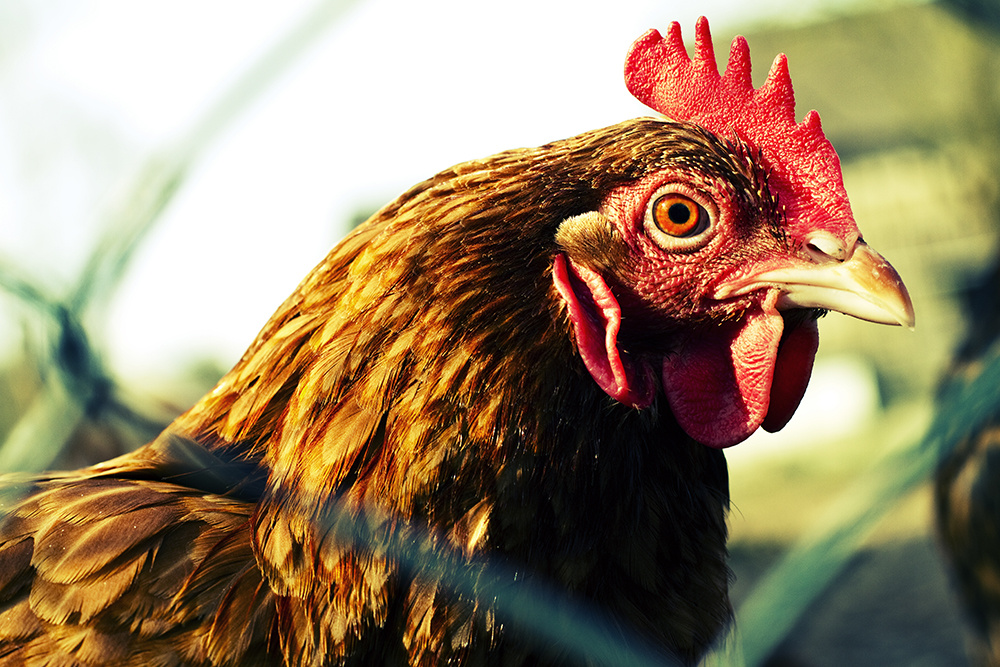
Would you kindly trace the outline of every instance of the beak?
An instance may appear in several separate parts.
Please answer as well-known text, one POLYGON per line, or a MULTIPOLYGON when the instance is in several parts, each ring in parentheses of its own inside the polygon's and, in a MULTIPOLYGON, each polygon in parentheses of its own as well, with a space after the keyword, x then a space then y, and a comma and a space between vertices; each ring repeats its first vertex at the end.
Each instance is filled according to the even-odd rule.
POLYGON ((817 249, 824 244, 810 243, 808 247, 812 262, 765 271, 759 274, 746 276, 717 290, 716 297, 722 298, 744 294, 757 289, 773 287, 781 291, 777 304, 779 311, 794 308, 819 308, 838 312, 875 323, 904 326, 912 329, 915 323, 913 306, 905 286, 897 272, 881 255, 859 240, 849 254, 841 252, 828 254, 817 249))

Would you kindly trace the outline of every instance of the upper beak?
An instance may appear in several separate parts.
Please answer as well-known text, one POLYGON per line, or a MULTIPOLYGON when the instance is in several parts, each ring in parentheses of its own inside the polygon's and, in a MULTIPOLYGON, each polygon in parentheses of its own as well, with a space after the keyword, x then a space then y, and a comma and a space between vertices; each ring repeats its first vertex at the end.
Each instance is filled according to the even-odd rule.
POLYGON ((837 311, 866 321, 912 328, 915 323, 913 306, 905 286, 897 272, 881 255, 859 240, 850 253, 838 252, 843 258, 816 250, 821 244, 809 244, 812 262, 768 270, 758 274, 746 276, 717 290, 716 297, 721 298, 747 293, 756 289, 774 287, 782 291, 776 306, 781 310, 792 308, 818 308, 837 311))

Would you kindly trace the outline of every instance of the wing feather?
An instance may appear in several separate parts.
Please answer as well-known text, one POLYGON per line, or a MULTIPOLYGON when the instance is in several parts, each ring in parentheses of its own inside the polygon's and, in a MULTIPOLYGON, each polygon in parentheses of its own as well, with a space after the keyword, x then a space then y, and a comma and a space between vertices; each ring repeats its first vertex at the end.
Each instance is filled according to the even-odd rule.
POLYGON ((210 655, 244 663, 252 656, 267 656, 274 618, 274 598, 256 564, 249 538, 249 519, 253 504, 155 480, 103 476, 86 472, 56 476, 19 487, 20 500, 4 489, 4 515, 0 520, 0 664, 145 665, 212 664, 210 655))

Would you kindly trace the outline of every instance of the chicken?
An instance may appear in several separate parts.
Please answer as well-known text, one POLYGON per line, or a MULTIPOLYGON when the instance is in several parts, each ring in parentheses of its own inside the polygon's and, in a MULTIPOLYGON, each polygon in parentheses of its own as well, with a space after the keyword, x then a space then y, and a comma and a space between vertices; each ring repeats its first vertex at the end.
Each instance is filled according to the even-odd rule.
POLYGON ((977 287, 966 293, 966 309, 970 316, 970 329, 955 358, 942 389, 943 411, 972 402, 983 419, 963 417, 964 428, 951 429, 958 438, 945 438, 935 477, 935 504, 938 536, 965 613, 970 658, 973 665, 1000 665, 1000 593, 996 584, 1000 579, 1000 428, 1000 403, 996 395, 997 372, 1000 367, 1000 310, 997 303, 997 288, 1000 283, 1000 265, 996 265, 977 287))
POLYGON ((813 111, 798 125, 785 59, 780 55, 762 89, 752 89, 747 42, 735 39, 725 76, 718 75, 707 21, 698 21, 694 59, 686 54, 678 25, 640 37, 628 55, 625 80, 635 96, 668 118, 639 118, 537 148, 514 150, 455 166, 410 189, 347 237, 307 276, 218 385, 149 444, 133 453, 81 471, 7 479, 0 528, 0 663, 209 665, 578 664, 574 648, 545 639, 507 611, 482 565, 499 563, 512 580, 556 591, 610 618, 606 632, 643 638, 667 662, 695 663, 730 620, 726 542, 728 479, 723 448, 741 442, 759 427, 776 431, 791 417, 805 389, 818 342, 816 318, 827 308, 877 322, 913 325, 912 305, 895 270, 862 241, 843 186, 838 159, 813 111), (439 568, 421 568, 416 550, 483 574, 483 587, 458 589, 439 568))

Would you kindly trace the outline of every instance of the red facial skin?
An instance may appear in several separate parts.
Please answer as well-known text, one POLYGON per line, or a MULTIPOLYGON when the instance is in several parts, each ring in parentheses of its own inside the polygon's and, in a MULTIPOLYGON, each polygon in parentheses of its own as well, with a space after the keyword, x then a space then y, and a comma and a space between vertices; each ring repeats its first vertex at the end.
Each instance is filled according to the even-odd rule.
POLYGON ((597 383, 614 399, 641 409, 650 406, 660 388, 681 427, 696 440, 712 447, 727 447, 742 441, 761 425, 773 431, 783 426, 794 412, 807 385, 819 336, 812 318, 788 329, 777 307, 778 289, 765 289, 734 299, 716 300, 711 297, 721 283, 748 267, 777 267, 804 261, 793 242, 772 233, 772 222, 755 219, 761 212, 745 209, 731 183, 701 174, 667 171, 614 190, 598 211, 613 227, 628 250, 629 267, 606 279, 599 272, 560 256, 554 266, 554 282, 569 308, 582 358, 597 383), (660 229, 652 219, 652 203, 664 193, 680 195, 699 204, 708 215, 709 226, 687 238, 674 238, 660 229), (660 320, 651 328, 663 331, 661 341, 640 354, 633 353, 625 339, 629 325, 648 324, 650 319, 660 320), (692 328, 691 321, 703 323, 692 328))

